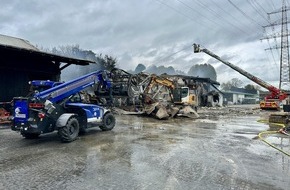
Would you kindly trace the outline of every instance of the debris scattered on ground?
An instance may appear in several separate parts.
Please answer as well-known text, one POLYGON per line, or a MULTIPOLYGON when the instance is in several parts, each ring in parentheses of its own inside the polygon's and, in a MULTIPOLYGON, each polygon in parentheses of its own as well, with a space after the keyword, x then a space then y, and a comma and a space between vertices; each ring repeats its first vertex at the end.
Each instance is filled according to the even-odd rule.
POLYGON ((193 107, 187 106, 179 110, 179 113, 176 115, 180 116, 192 118, 197 119, 195 118, 199 118, 199 114, 193 109, 191 108, 193 107))
POLYGON ((10 113, 3 108, 0 108, 0 124, 8 124, 12 121, 9 120, 10 114, 10 113))
POLYGON ((211 118, 223 116, 228 115, 234 116, 249 115, 260 115, 261 111, 260 109, 255 109, 255 105, 232 105, 234 106, 226 107, 202 107, 198 109, 198 113, 201 119, 202 118, 211 118))

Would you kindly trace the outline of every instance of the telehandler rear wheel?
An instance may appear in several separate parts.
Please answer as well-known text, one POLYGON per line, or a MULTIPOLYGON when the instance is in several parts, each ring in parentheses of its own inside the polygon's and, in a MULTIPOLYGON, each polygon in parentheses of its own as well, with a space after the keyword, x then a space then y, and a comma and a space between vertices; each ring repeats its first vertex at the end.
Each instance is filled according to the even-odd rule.
POLYGON ((112 113, 108 113, 104 115, 103 119, 103 123, 100 127, 101 130, 104 131, 108 131, 113 129, 115 125, 115 121, 116 123, 114 115, 112 113))
POLYGON ((66 122, 68 123, 64 126, 60 128, 59 127, 58 133, 60 137, 63 142, 70 142, 74 141, 78 137, 79 131, 79 124, 78 120, 74 117, 72 117, 66 122))

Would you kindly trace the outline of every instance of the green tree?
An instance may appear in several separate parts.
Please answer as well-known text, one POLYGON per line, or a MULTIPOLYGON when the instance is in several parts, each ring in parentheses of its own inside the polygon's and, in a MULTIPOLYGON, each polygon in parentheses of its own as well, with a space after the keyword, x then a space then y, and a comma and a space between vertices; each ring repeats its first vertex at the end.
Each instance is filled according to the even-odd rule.
POLYGON ((101 66, 101 69, 109 70, 110 71, 115 68, 116 68, 116 62, 117 64, 116 58, 111 57, 113 56, 106 55, 103 57, 101 53, 99 56, 98 54, 96 61, 97 59, 97 64, 98 62, 101 66))
POLYGON ((251 84, 247 84, 244 88, 248 90, 254 90, 255 88, 255 86, 251 84))
POLYGON ((258 85, 247 84, 244 88, 250 90, 259 90, 262 88, 258 85))

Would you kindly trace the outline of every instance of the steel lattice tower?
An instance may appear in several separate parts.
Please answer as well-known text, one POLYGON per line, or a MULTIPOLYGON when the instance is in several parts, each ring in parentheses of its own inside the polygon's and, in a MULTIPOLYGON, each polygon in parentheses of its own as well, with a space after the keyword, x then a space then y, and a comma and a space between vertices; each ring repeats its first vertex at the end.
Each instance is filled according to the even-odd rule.
POLYGON ((288 33, 287 14, 287 8, 285 4, 285 0, 283 0, 282 12, 282 16, 281 35, 281 45, 280 49, 281 53, 280 60, 280 78, 279 87, 281 90, 282 86, 286 85, 286 86, 290 84, 290 73, 289 54, 288 33))
POLYGON ((281 37, 281 39, 280 46, 277 45, 273 47, 271 47, 265 50, 281 49, 280 50, 280 74, 279 89, 281 89, 286 86, 289 91, 290 87, 290 70, 289 53, 289 49, 288 36, 290 35, 288 32, 288 25, 289 21, 287 19, 287 11, 290 10, 286 5, 285 0, 283 0, 282 3, 282 9, 278 11, 270 12, 272 13, 267 13, 269 17, 269 21, 270 19, 270 15, 273 14, 282 13, 282 17, 281 22, 275 22, 263 27, 265 28, 268 27, 272 27, 273 32, 274 31, 273 27, 277 25, 281 25, 281 33, 277 34, 273 34, 272 36, 268 36, 262 39, 267 39, 274 38, 276 42, 276 37, 281 37))

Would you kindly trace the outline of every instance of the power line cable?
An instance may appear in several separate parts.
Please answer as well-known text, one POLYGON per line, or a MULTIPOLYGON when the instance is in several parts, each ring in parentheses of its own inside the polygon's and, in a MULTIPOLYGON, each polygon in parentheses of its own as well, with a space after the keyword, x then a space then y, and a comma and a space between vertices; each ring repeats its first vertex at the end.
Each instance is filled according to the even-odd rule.
MULTIPOLYGON (((206 27, 208 30, 209 26, 205 25, 204 22, 197 22, 200 20, 198 19, 194 19, 191 17, 187 15, 175 8, 167 4, 162 1, 159 0, 155 0, 158 2, 163 5, 164 5, 169 8, 173 10, 179 14, 183 16, 184 16, 192 21, 196 22, 206 27)), ((185 6, 189 9, 193 11, 194 13, 198 13, 198 16, 204 17, 207 21, 208 20, 213 23, 221 27, 222 28, 223 28, 225 27, 211 19, 208 18, 198 11, 196 11, 196 10, 180 1, 185 6)), ((231 36, 237 36, 235 35, 237 34, 233 35, 231 36)))
MULTIPOLYGON (((216 5, 214 6, 222 10, 222 12, 227 14, 227 16, 230 16, 233 22, 234 21, 238 22, 239 26, 240 25, 242 24, 241 20, 238 19, 234 16, 228 11, 226 10, 221 6, 219 6, 221 5, 215 2, 217 1, 213 0, 210 0, 212 4, 216 5)), ((246 28, 245 26, 244 28, 246 28)))
POLYGON ((262 27, 262 25, 261 25, 253 19, 250 17, 243 11, 230 0, 227 1, 234 7, 243 15, 251 21, 256 24, 262 27))
MULTIPOLYGON (((276 10, 280 8, 280 6, 281 5, 275 5, 275 3, 273 3, 273 0, 270 1, 273 9, 271 10, 274 11, 278 11, 276 10), (279 8, 275 8, 278 6, 279 8)), ((276 15, 275 16, 277 19, 281 19, 276 15)), ((276 2, 278 1, 276 0, 274 1, 276 2)), ((281 3, 282 5, 282 1, 280 1, 281 3)))
MULTIPOLYGON (((276 59, 272 50, 271 49, 271 54, 275 65, 278 72, 279 72, 278 63, 277 65, 276 59)), ((271 48, 271 46, 268 40, 267 40, 269 48, 270 46, 271 48)), ((270 60, 268 56, 268 54, 266 54, 269 60, 270 65, 271 65, 270 60)))
MULTIPOLYGON (((194 13, 198 12, 198 11, 189 5, 180 0, 176 0, 176 1, 180 2, 180 3, 194 12, 194 13)), ((223 22, 218 23, 214 21, 213 22, 215 23, 221 27, 221 28, 225 28, 225 27, 223 24, 222 26, 223 22)), ((236 38, 237 35, 240 35, 236 33, 237 34, 231 34, 230 37, 236 38)), ((244 30, 242 30, 242 32, 248 35, 251 35, 251 33, 247 32, 244 30)), ((251 32, 256 32, 258 31, 251 28, 249 29, 253 31, 251 32)), ((207 19, 209 18, 203 15, 201 16, 205 17, 207 19)), ((204 8, 203 6, 202 8, 204 8)), ((233 30, 232 32, 234 32, 233 30)))
POLYGON ((253 4, 257 4, 257 5, 264 13, 268 13, 267 12, 264 8, 265 7, 261 6, 259 2, 257 1, 252 0, 253 4))
POLYGON ((179 2, 189 9, 195 13, 198 13, 198 16, 201 16, 206 19, 215 24, 221 26, 219 27, 223 27, 223 26, 211 19, 210 19, 202 14, 202 13, 194 9, 190 6, 183 2, 179 0, 176 0, 179 2))
POLYGON ((155 60, 156 63, 157 61, 160 62, 165 60, 183 51, 187 49, 192 48, 192 45, 188 46, 187 46, 178 51, 175 52, 165 57, 155 60))
POLYGON ((272 0, 271 1, 273 9, 274 10, 276 10, 275 6, 272 0))
POLYGON ((191 17, 187 15, 175 8, 159 0, 154 0, 165 6, 171 9, 181 15, 187 18, 192 21, 204 26, 204 27, 208 28, 208 26, 206 26, 203 22, 199 22, 199 21, 198 19, 194 19, 191 17))
MULTIPOLYGON (((249 0, 247 0, 248 2, 255 11, 265 20, 269 23, 269 22, 267 18, 267 17, 264 16, 255 5, 254 3, 249 0)), ((264 12, 267 13, 263 8, 264 7, 261 7, 264 12)))
MULTIPOLYGON (((278 47, 278 43, 276 35, 274 35, 274 42, 276 46, 277 47, 278 47)), ((272 33, 275 33, 275 29, 273 25, 271 28, 272 28, 272 33)), ((277 48, 275 48, 277 54, 279 57, 279 49, 277 48)), ((271 48, 271 53, 273 50, 270 45, 269 43, 269 48, 271 48)), ((269 19, 270 21, 270 17, 269 15, 269 19)))
MULTIPOLYGON (((237 29, 246 34, 250 34, 249 33, 233 24, 227 20, 222 17, 221 14, 220 14, 214 10, 210 8, 210 7, 198 0, 197 0, 198 4, 203 8, 204 8, 210 12, 214 14, 214 15, 222 20, 223 20, 230 25, 237 29)), ((177 0, 179 1, 181 0, 177 0)))

